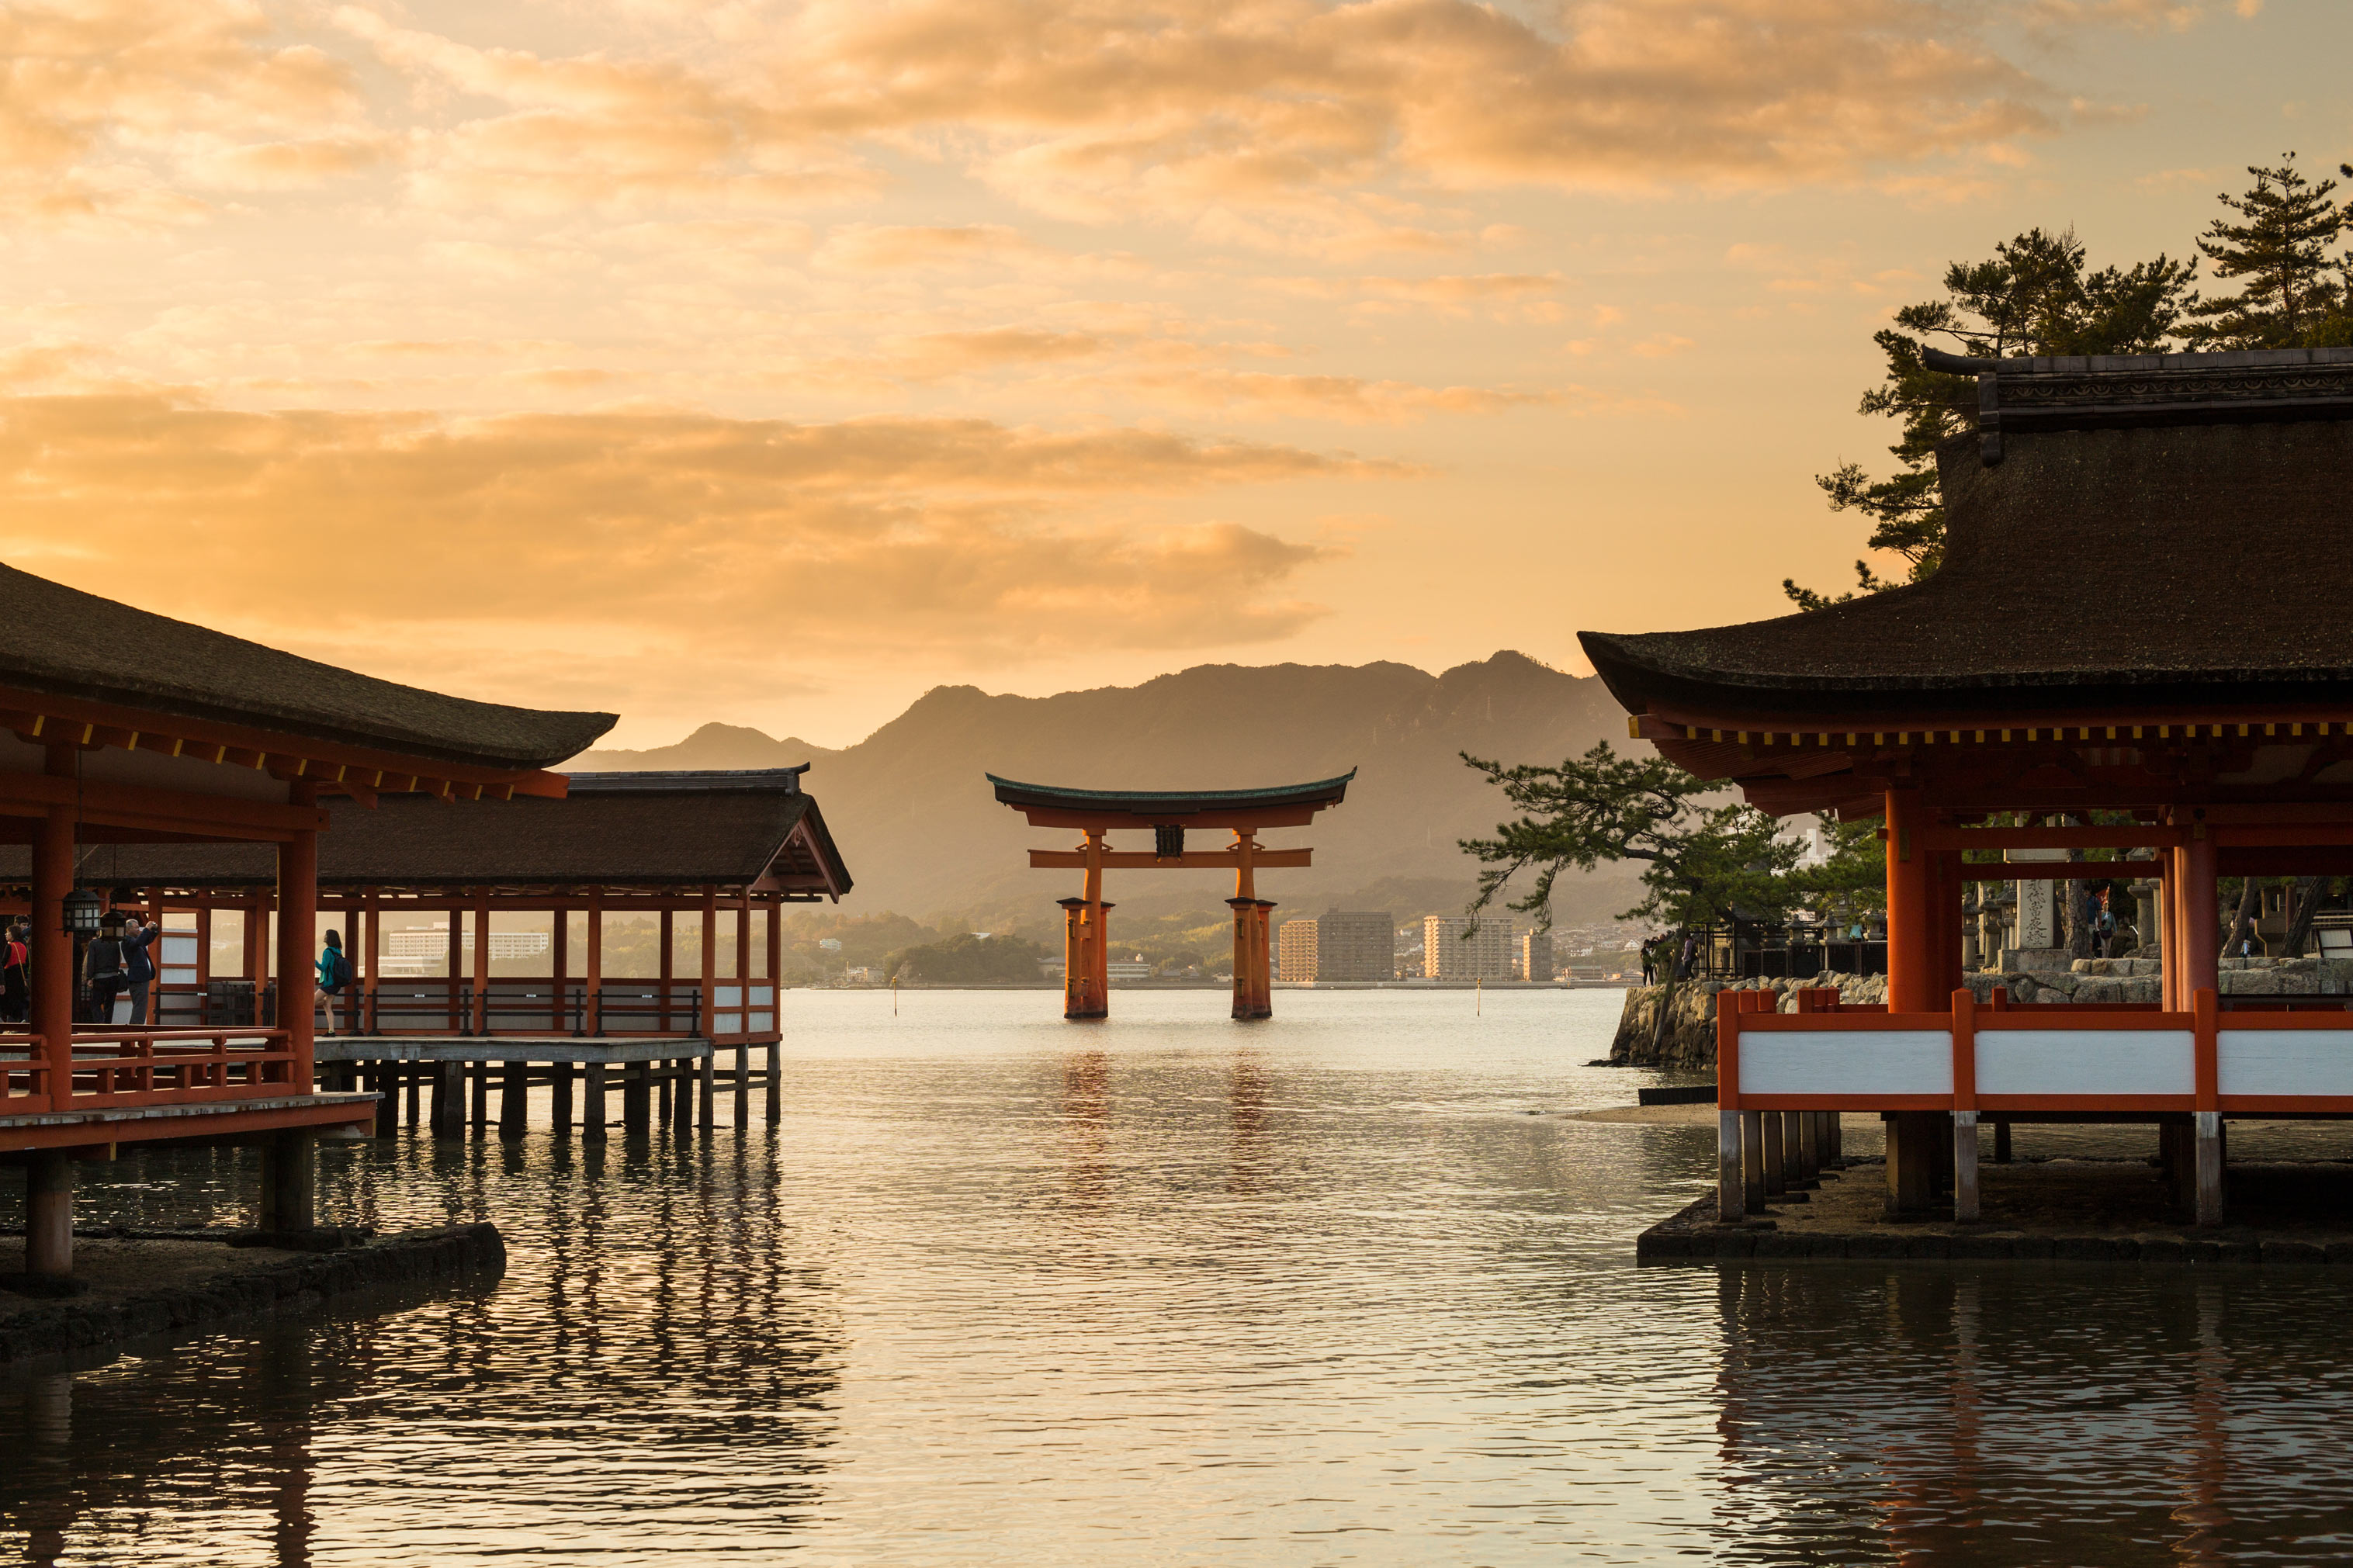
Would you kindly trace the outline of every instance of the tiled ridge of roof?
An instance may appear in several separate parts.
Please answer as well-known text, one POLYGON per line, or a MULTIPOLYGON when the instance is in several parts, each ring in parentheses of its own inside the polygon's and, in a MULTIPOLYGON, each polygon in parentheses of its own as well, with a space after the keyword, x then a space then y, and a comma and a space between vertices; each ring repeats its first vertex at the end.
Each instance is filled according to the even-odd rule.
POLYGON ((791 768, 746 770, 586 771, 567 774, 569 790, 573 793, 649 793, 777 791, 786 794, 799 793, 801 776, 809 772, 813 764, 806 763, 791 768))
POLYGON ((542 710, 470 700, 373 678, 75 589, 0 564, 0 686, 339 742, 399 755, 505 770, 541 769, 583 751, 616 721, 615 714, 542 710))

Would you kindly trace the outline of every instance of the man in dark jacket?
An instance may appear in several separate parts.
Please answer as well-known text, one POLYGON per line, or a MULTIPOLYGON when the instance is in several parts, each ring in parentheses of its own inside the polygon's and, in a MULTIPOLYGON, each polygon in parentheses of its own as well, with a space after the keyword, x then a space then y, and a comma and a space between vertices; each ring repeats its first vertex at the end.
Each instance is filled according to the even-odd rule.
POLYGON ((145 1027, 149 1023, 149 1003, 156 971, 150 950, 164 933, 160 921, 143 924, 135 914, 128 919, 122 940, 123 967, 131 997, 130 1026, 145 1027))

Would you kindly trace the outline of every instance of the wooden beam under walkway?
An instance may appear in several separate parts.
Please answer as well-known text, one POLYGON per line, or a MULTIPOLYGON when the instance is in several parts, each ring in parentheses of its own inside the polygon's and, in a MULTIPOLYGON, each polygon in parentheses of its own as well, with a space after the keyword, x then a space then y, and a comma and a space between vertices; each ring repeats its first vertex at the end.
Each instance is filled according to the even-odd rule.
POLYGON ((320 1068, 330 1084, 379 1096, 373 1131, 377 1137, 397 1136, 404 1109, 408 1128, 427 1127, 438 1136, 463 1137, 470 1125, 512 1139, 528 1135, 532 1089, 549 1088, 548 1121, 556 1132, 577 1130, 585 1142, 600 1142, 613 1124, 638 1135, 662 1124, 681 1132, 715 1128, 717 1095, 735 1094, 733 1125, 749 1128, 754 1087, 765 1089, 765 1122, 780 1122, 783 1095, 781 1046, 777 1042, 717 1046, 702 1039, 584 1040, 571 1037, 336 1037, 320 1068), (732 1049, 736 1058, 725 1074, 716 1071, 715 1057, 732 1049), (617 1091, 619 1121, 611 1121, 609 1100, 617 1091), (430 1089, 430 1115, 422 1115, 422 1089, 430 1089), (753 1067, 754 1052, 765 1051, 765 1067, 753 1067))

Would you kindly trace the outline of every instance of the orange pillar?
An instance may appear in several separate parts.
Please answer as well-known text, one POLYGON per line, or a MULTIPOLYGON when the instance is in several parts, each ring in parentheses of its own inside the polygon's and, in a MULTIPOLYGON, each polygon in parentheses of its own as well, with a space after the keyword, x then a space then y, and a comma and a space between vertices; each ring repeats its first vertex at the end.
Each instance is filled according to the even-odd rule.
POLYGON ((491 946, 490 889, 477 888, 474 914, 475 949, 472 970, 474 993, 470 1028, 476 1036, 489 1034, 489 993, 491 946))
POLYGON ((2178 941, 2165 954, 2168 978, 2176 977, 2175 1006, 2189 1011, 2198 990, 2219 989, 2220 924, 2216 847, 2201 824, 2192 826, 2192 837, 2175 851, 2179 905, 2178 941))
POLYGON ((1093 966, 1087 949, 1092 927, 1087 918, 1091 907, 1084 898, 1069 898, 1058 901, 1065 912, 1065 1019, 1080 1019, 1104 1016, 1104 1013, 1092 994, 1093 966))
POLYGON ((1263 1018, 1271 1016, 1271 984, 1273 970, 1273 952, 1271 910, 1277 906, 1269 900, 1256 900, 1254 955, 1256 965, 1256 1016, 1263 1018))
MULTIPOLYGON (((52 1109, 62 1109, 70 1091, 71 1036, 75 984, 73 942, 63 931, 63 900, 73 886, 75 814, 71 805, 52 805, 37 825, 32 869, 29 1030, 40 1038, 52 1109)), ((47 747, 46 772, 50 777, 73 777, 78 749, 65 743, 47 747)), ((67 1270, 34 1268, 33 1272, 63 1272, 67 1270)))
MULTIPOLYGON (((287 1047, 293 1056, 289 1074, 294 1092, 311 1090, 316 1015, 314 947, 317 937, 317 831, 299 828, 278 849, 279 888, 278 971, 280 989, 278 1026, 286 1032, 287 1047)), ((316 785, 297 780, 290 787, 290 803, 298 806, 316 805, 316 785)))
POLYGON ((587 900, 583 1016, 585 1032, 591 1037, 603 1035, 600 1005, 602 935, 603 928, 602 889, 597 888, 589 889, 587 900))
POLYGON ((1944 970, 1936 961, 1934 912, 1929 856, 1921 837, 1927 818, 1915 788, 1891 789, 1885 795, 1885 854, 1888 923, 1888 1006, 1891 1013, 1942 1011, 1949 989, 1940 994, 1938 987, 1944 970))

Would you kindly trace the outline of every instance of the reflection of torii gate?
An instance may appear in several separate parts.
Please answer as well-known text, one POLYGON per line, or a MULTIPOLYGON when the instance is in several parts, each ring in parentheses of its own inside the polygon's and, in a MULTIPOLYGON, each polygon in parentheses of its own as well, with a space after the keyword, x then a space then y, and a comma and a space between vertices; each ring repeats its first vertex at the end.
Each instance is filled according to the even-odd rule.
POLYGON ((1236 896, 1227 901, 1234 912, 1233 1017, 1260 1018, 1271 1016, 1271 902, 1256 898, 1253 873, 1256 868, 1303 868, 1311 864, 1311 849, 1262 849, 1255 835, 1265 828, 1308 826, 1317 811, 1341 803, 1355 770, 1344 776, 1306 784, 1264 789, 1198 792, 1081 790, 1020 784, 987 774, 999 802, 1021 811, 1032 826, 1079 827, 1085 840, 1076 850, 1030 850, 1031 868, 1078 868, 1085 873, 1082 897, 1060 900, 1066 912, 1065 1016, 1075 1020, 1107 1016, 1107 949, 1102 872, 1106 868, 1229 868, 1236 871, 1236 896), (1113 851, 1103 842, 1108 830, 1147 828, 1155 834, 1152 851, 1113 851), (1186 850, 1183 837, 1187 827, 1231 830, 1234 843, 1217 850, 1186 850))

